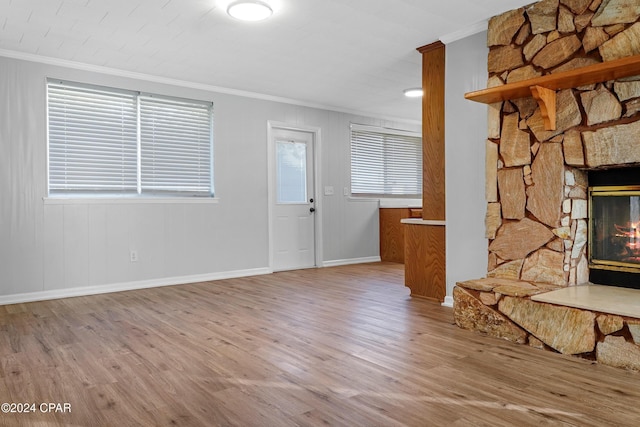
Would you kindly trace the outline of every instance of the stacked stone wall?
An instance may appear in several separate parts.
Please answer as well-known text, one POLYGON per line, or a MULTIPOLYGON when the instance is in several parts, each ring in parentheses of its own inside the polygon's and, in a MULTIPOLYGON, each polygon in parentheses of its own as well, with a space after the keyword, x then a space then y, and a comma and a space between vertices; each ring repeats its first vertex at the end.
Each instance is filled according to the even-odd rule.
MULTIPOLYGON (((558 91, 556 130, 546 130, 540 109, 532 96, 490 105, 489 112, 486 169, 486 195, 487 201, 486 236, 489 240, 488 276, 568 286, 589 282, 587 251, 587 169, 640 165, 640 76, 558 91)), ((507 12, 490 20, 487 41, 490 49, 488 57, 489 87, 496 86, 640 54, 640 0, 543 0, 529 6, 507 12)))
MULTIPOLYGON (((640 76, 557 91, 556 130, 546 130, 539 106, 532 96, 490 105, 486 146, 486 236, 489 240, 487 278, 460 282, 454 290, 454 319, 458 326, 533 347, 581 356, 609 365, 640 370, 640 319, 632 318, 532 301, 530 296, 559 288, 589 282, 589 272, 587 256, 588 187, 587 170, 640 165, 640 76)), ((490 20, 488 34, 488 88, 640 54, 640 0, 543 0, 529 6, 507 12, 490 20)))

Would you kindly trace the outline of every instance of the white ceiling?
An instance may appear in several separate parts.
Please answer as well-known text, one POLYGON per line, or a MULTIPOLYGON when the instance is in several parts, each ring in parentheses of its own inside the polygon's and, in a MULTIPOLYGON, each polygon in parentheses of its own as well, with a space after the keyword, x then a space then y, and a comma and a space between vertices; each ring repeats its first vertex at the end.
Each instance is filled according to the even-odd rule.
POLYGON ((229 0, 0 0, 0 55, 30 58, 35 55, 165 78, 283 98, 305 104, 382 117, 420 120, 420 101, 403 98, 402 89, 421 85, 421 57, 415 48, 469 28, 495 15, 534 2, 527 0, 269 0, 276 12, 271 19, 257 23, 244 23, 228 17, 225 12, 229 0))

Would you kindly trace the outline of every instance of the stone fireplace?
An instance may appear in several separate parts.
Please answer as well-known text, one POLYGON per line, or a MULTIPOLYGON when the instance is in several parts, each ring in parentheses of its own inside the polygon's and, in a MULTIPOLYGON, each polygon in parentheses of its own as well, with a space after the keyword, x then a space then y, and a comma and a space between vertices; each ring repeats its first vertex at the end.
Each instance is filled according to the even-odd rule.
MULTIPOLYGON (((590 176, 604 170, 619 170, 640 164, 640 75, 556 91, 556 129, 549 130, 546 113, 532 96, 490 104, 486 148, 486 236, 489 240, 487 278, 459 283, 454 290, 454 316, 459 326, 541 348, 592 358, 611 365, 640 369, 640 310, 622 311, 541 302, 535 296, 590 283, 590 272, 601 269, 600 259, 589 259, 590 254, 607 246, 601 241, 589 241, 589 211, 598 203, 589 204, 590 176)), ((640 54, 640 2, 624 0, 543 0, 532 5, 505 13, 490 20, 488 34, 488 87, 494 87, 640 54)), ((640 217, 613 217, 616 208, 601 208, 619 229, 607 238, 617 255, 606 255, 611 258, 622 257, 625 249, 631 254, 622 261, 613 259, 619 270, 632 273, 631 283, 640 283, 640 270, 631 264, 640 264, 640 217)), ((640 200, 638 191, 636 196, 624 195, 630 205, 640 200)))

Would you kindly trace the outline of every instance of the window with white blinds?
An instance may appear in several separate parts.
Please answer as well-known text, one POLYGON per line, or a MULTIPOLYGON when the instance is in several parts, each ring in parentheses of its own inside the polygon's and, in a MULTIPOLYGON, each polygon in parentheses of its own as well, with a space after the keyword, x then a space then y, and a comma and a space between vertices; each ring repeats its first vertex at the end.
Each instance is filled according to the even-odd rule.
POLYGON ((77 86, 49 82, 48 87, 49 183, 49 193, 94 192, 108 192, 137 193, 137 103, 135 93, 77 86))
POLYGON ((184 192, 195 194, 211 194, 211 139, 212 119, 211 104, 141 96, 140 101, 141 170, 141 192, 167 193, 184 192))
POLYGON ((351 195, 383 196, 388 197, 399 196, 403 197, 420 196, 422 192, 422 143, 421 136, 417 133, 352 124, 351 129, 351 195))
POLYGON ((49 191, 50 195, 85 194, 213 196, 212 167, 212 142, 213 120, 212 104, 208 102, 181 100, 153 95, 142 95, 136 92, 50 80, 47 85, 48 125, 49 191))

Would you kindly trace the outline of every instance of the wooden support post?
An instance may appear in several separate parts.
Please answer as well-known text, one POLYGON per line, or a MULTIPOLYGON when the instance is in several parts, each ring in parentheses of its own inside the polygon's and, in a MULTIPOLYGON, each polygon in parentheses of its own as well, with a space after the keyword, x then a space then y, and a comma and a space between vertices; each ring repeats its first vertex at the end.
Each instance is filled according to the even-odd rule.
POLYGON ((440 41, 418 48, 423 57, 422 79, 424 93, 422 106, 423 170, 423 199, 422 220, 403 220, 405 228, 405 285, 411 289, 411 296, 443 302, 446 295, 446 235, 445 224, 446 214, 445 205, 446 199, 445 184, 445 46, 440 41))

